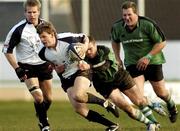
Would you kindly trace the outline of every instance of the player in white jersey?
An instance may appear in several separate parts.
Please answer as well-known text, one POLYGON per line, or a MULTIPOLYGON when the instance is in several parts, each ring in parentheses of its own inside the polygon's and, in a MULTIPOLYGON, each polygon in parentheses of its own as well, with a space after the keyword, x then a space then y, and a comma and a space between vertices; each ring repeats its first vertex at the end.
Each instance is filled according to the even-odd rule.
POLYGON ((89 40, 88 41, 88 37, 83 34, 76 34, 66 33, 58 35, 57 36, 56 31, 51 23, 41 23, 37 28, 37 31, 45 47, 43 47, 39 53, 39 56, 44 60, 49 61, 53 63, 56 71, 61 80, 62 86, 62 87, 67 94, 71 103, 73 106, 76 112, 85 118, 90 121, 96 122, 104 125, 107 126, 107 130, 111 131, 115 131, 118 129, 118 125, 108 120, 98 113, 92 110, 89 110, 86 103, 95 103, 103 106, 110 110, 117 118, 119 115, 115 106, 111 103, 107 102, 103 99, 99 98, 91 93, 87 92, 87 90, 90 86, 91 74, 90 70, 83 71, 79 70, 78 66, 79 62, 83 62, 84 55, 87 49, 89 40), (76 43, 76 39, 81 42, 82 43, 76 43), (63 40, 67 42, 65 42, 61 41, 63 40))
POLYGON ((17 75, 21 82, 25 82, 26 85, 29 91, 33 97, 34 99, 34 105, 36 110, 36 114, 39 119, 39 125, 41 130, 46 131, 50 131, 49 124, 47 118, 47 111, 49 108, 51 104, 52 98, 51 85, 52 87, 52 71, 51 67, 49 63, 40 59, 38 55, 38 49, 41 43, 40 39, 37 33, 36 28, 37 25, 43 22, 41 19, 39 19, 41 5, 39 1, 37 0, 28 0, 24 3, 25 17, 27 18, 21 21, 12 28, 9 32, 6 38, 3 49, 3 53, 4 53, 7 59, 10 64, 14 69, 17 75), (14 54, 13 53, 13 49, 16 48, 16 59, 14 54))

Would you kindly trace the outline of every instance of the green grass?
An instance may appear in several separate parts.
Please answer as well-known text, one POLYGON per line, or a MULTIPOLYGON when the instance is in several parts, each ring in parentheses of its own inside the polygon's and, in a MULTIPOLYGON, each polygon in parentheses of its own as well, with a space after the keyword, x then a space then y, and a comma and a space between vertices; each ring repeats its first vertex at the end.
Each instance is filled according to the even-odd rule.
MULTIPOLYGON (((17 101, 6 102, 2 101, 4 102, 0 102, 0 131, 39 131, 37 124, 37 118, 36 120, 33 104, 33 102, 17 101)), ((48 114, 51 125, 52 131, 102 131, 106 128, 105 127, 99 124, 89 122, 74 112, 69 102, 66 102, 54 101, 51 108, 50 109, 48 114)), ((111 114, 106 112, 102 107, 94 105, 92 107, 92 104, 89 108, 97 111, 103 114, 108 118, 113 121, 120 124, 122 131, 145 131, 146 129, 144 125, 129 118, 124 112, 120 110, 120 118, 116 118, 111 114)), ((180 118, 178 118, 177 122, 173 124, 169 122, 169 119, 165 117, 162 117, 154 113, 157 119, 158 119, 162 126, 160 131, 180 131, 180 127, 179 126, 180 122, 180 118)), ((180 105, 178 107, 180 110, 180 105)))

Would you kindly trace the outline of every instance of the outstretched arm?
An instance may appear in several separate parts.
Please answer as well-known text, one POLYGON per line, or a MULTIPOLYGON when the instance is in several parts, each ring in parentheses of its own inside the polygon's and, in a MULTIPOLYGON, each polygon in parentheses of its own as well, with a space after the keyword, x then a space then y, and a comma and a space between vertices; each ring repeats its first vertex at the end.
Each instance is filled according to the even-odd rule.
POLYGON ((140 70, 145 70, 149 64, 151 59, 153 56, 154 55, 155 55, 161 51, 162 51, 162 50, 166 45, 166 41, 164 41, 160 43, 156 43, 150 52, 145 56, 138 60, 140 61, 137 62, 137 66, 136 67, 140 70))

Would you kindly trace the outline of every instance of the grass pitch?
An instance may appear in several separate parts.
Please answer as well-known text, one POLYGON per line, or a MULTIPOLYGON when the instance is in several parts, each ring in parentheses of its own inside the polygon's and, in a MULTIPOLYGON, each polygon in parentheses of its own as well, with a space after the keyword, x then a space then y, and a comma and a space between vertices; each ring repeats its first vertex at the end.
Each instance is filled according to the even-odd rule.
MULTIPOLYGON (((19 101, 11 101, 5 102, 7 101, 3 101, 1 102, 0 103, 0 131, 39 131, 39 129, 37 125, 37 118, 35 117, 35 113, 33 105, 33 102, 19 101)), ((105 127, 99 124, 89 122, 74 112, 69 102, 54 101, 48 113, 49 121, 50 122, 52 131, 104 131, 105 127)), ((133 120, 127 116, 124 112, 120 110, 120 118, 116 118, 110 113, 106 112, 106 110, 99 106, 95 105, 90 105, 89 108, 97 111, 102 114, 107 118, 117 123, 119 123, 122 129, 121 131, 146 131, 146 127, 142 124, 133 120)), ((180 131, 180 118, 178 118, 177 122, 173 124, 171 123, 167 117, 162 117, 155 113, 154 113, 161 125, 161 127, 160 131, 180 131)), ((180 110, 180 105, 178 107, 180 110)))

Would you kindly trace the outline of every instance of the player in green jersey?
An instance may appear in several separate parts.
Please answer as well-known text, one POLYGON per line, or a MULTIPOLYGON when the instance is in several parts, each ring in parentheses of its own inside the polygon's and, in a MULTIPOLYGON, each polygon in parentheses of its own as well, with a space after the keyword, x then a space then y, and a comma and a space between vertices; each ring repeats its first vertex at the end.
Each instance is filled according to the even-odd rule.
POLYGON ((148 129, 148 131, 154 131, 157 126, 155 125, 159 125, 157 121, 154 117, 150 108, 151 108, 158 112, 159 113, 164 113, 163 110, 159 104, 150 102, 142 95, 141 94, 134 81, 127 71, 118 65, 114 55, 112 51, 108 48, 104 46, 96 45, 94 38, 90 36, 89 39, 90 43, 89 41, 88 49, 86 55, 86 62, 83 62, 79 65, 81 70, 85 70, 91 68, 93 73, 92 74, 92 78, 93 84, 96 90, 102 95, 106 98, 108 98, 112 100, 116 105, 117 106, 126 112, 130 117, 147 125, 148 129), (134 104, 138 106, 141 110, 139 110, 133 107, 124 97, 121 92, 123 92, 134 104))
POLYGON ((168 91, 165 87, 165 82, 162 69, 162 64, 165 63, 165 58, 162 51, 166 44, 166 40, 163 33, 157 25, 157 24, 148 18, 140 16, 138 16, 136 4, 130 1, 125 1, 122 6, 122 19, 113 24, 111 32, 112 47, 119 63, 122 63, 119 53, 120 53, 120 44, 121 42, 124 50, 125 57, 124 62, 126 68, 134 79, 136 83, 141 90, 142 94, 144 92, 143 87, 144 89, 144 83, 147 79, 150 82, 157 96, 164 100, 167 104, 167 106, 169 113, 169 117, 171 122, 176 122, 177 118, 178 112, 177 108, 168 91))

